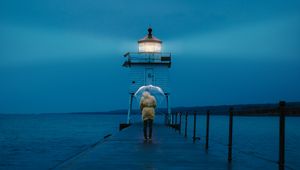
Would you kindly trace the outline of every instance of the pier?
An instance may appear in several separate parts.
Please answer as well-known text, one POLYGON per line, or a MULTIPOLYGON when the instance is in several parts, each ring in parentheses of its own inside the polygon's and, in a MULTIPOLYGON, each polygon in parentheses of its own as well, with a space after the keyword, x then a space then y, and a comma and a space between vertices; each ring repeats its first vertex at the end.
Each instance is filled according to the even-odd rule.
POLYGON ((153 138, 152 141, 144 141, 142 129, 143 128, 142 124, 133 124, 127 127, 113 135, 105 137, 102 141, 97 142, 88 149, 67 160, 53 169, 57 169, 123 169, 191 169, 241 169, 278 169, 278 165, 275 163, 271 163, 257 158, 253 158, 249 161, 247 157, 239 158, 233 158, 233 160, 237 159, 239 161, 228 161, 227 154, 215 149, 211 149, 207 150, 205 140, 196 139, 192 136, 188 137, 178 131, 178 126, 169 126, 162 124, 154 124, 153 138))
POLYGON ((182 112, 172 114, 172 121, 168 124, 154 124, 153 131, 153 139, 145 141, 143 138, 143 127, 142 123, 130 124, 120 124, 120 131, 114 134, 107 135, 101 140, 95 143, 88 148, 67 159, 51 169, 121 169, 210 169, 244 169, 285 169, 284 160, 284 141, 285 137, 284 132, 285 102, 281 101, 277 110, 279 114, 280 134, 279 157, 278 162, 259 158, 260 157, 238 156, 236 157, 232 156, 234 151, 232 138, 234 110, 232 107, 228 111, 229 120, 228 146, 220 146, 215 149, 216 141, 209 141, 210 110, 206 111, 206 125, 201 127, 206 127, 205 139, 198 137, 196 131, 197 127, 196 112, 190 113, 193 118, 192 121, 188 122, 189 112, 182 113, 182 112), (194 133, 187 135, 187 124, 192 123, 194 133), (224 149, 224 147, 228 148, 227 153, 224 149), (212 144, 212 148, 208 146, 212 144))

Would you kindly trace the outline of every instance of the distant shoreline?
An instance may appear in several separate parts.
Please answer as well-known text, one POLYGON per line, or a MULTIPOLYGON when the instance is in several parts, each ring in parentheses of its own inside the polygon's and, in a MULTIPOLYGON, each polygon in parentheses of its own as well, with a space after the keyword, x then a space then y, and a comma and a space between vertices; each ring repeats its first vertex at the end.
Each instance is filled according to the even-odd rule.
MULTIPOLYGON (((113 113, 113 114, 108 112, 94 113, 79 112, 75 113, 24 113, 26 114, 18 113, 0 113, 0 116, 31 116, 56 115, 122 115, 126 116, 128 114, 126 113, 113 113)), ((278 114, 234 114, 234 116, 243 117, 277 117, 280 115, 278 114)), ((286 117, 300 117, 300 114, 286 114, 286 117)), ((221 114, 211 114, 211 116, 226 116, 229 114, 223 114, 219 113, 221 114)), ((201 113, 196 115, 200 115, 202 116, 207 114, 201 113)), ((135 113, 131 115, 140 115, 140 113, 135 113)), ((156 114, 161 116, 164 114, 156 114)), ((192 115, 192 113, 189 114, 192 115)))
MULTIPOLYGON (((234 108, 234 114, 237 116, 278 116, 278 104, 245 104, 241 105, 229 105, 209 106, 205 106, 183 107, 176 107, 172 108, 172 113, 181 113, 185 114, 187 111, 190 115, 196 111, 198 115, 205 115, 208 109, 209 110, 210 110, 211 115, 228 115, 229 110, 230 108, 234 108)), ((69 114, 76 114, 99 115, 126 115, 127 113, 127 109, 119 109, 121 110, 117 110, 102 112, 76 112, 54 113, 0 113, 0 115, 47 115, 52 114, 50 115, 69 114)), ((286 104, 286 115, 289 116, 300 116, 300 102, 291 102, 286 104)), ((157 112, 158 115, 162 113, 166 113, 168 111, 165 109, 158 109, 157 112)), ((141 111, 137 110, 133 110, 132 113, 134 115, 139 115, 141 111)))

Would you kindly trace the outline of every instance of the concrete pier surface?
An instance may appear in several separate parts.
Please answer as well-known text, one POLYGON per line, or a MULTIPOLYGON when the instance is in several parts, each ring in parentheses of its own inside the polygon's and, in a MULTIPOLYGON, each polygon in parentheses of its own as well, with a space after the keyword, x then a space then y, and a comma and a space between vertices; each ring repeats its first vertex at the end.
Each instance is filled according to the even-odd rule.
POLYGON ((205 150, 204 138, 194 143, 191 138, 185 138, 173 129, 161 124, 154 124, 153 131, 153 137, 152 142, 147 141, 145 142, 143 138, 142 124, 134 124, 129 127, 109 137, 103 141, 96 144, 88 150, 66 161, 62 164, 56 167, 55 169, 87 169, 91 170, 96 169, 126 169, 130 170, 135 169, 197 169, 249 169, 278 169, 277 164, 273 163, 269 163, 263 160, 252 158, 249 161, 247 157, 234 159, 231 163, 227 163, 227 153, 223 151, 219 151, 215 149, 209 150, 205 150))

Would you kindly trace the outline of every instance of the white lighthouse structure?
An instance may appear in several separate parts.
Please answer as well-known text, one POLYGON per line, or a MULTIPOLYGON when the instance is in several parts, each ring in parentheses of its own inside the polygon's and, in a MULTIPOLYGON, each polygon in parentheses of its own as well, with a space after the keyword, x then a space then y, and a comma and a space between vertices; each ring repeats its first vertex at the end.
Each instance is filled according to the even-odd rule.
POLYGON ((135 92, 142 86, 149 85, 158 86, 164 91, 166 100, 166 106, 167 110, 165 123, 169 123, 171 118, 170 94, 169 81, 169 70, 171 66, 171 53, 162 52, 162 41, 152 35, 152 28, 148 28, 148 34, 143 38, 138 41, 138 52, 128 52, 123 56, 126 58, 123 66, 129 69, 129 103, 127 121, 128 125, 130 123, 130 119, 132 108, 133 97, 135 92))

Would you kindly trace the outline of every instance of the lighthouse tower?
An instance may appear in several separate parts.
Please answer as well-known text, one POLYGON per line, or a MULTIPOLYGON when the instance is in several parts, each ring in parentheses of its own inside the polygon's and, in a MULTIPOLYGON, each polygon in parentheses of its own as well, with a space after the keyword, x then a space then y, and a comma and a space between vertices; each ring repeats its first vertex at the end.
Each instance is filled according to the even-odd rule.
POLYGON ((123 66, 129 69, 129 106, 128 110, 127 123, 130 124, 130 117, 132 109, 132 105, 133 97, 134 93, 138 90, 139 87, 146 85, 151 85, 158 86, 164 91, 166 98, 166 106, 167 110, 166 117, 166 123, 170 122, 171 115, 170 100, 169 77, 169 70, 171 66, 171 53, 166 53, 161 51, 162 49, 162 41, 152 35, 152 28, 148 28, 148 34, 143 38, 138 41, 138 52, 128 52, 124 54, 125 60, 123 66))

